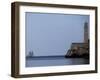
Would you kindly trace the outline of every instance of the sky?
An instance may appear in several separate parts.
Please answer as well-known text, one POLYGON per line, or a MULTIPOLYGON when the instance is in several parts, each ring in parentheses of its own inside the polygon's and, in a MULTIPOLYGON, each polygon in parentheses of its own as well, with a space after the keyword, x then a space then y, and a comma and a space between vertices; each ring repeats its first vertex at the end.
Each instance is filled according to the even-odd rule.
POLYGON ((25 45, 26 45, 25 48, 26 51, 25 52, 27 56, 31 50, 32 52, 33 50, 34 56, 54 56, 65 55, 67 52, 69 48, 70 50, 71 43, 79 42, 83 42, 84 40, 84 24, 85 22, 89 23, 89 15, 82 15, 70 14, 66 14, 50 13, 36 13, 26 12, 25 15, 25 45))

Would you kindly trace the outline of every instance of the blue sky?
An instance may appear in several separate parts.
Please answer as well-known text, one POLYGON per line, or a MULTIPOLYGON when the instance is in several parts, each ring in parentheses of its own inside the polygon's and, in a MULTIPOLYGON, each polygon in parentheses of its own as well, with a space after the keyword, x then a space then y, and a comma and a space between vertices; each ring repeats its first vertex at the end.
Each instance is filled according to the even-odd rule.
POLYGON ((34 52, 34 56, 47 56, 60 55, 64 55, 68 52, 67 51, 70 47, 71 43, 76 42, 83 42, 84 34, 84 23, 87 22, 89 23, 89 16, 87 15, 83 15, 65 14, 67 15, 63 14, 55 14, 47 13, 49 14, 45 13, 31 13, 27 12, 25 16, 26 24, 25 32, 26 34, 25 38, 26 50, 26 54, 30 53, 29 52, 29 51, 33 51, 34 52))

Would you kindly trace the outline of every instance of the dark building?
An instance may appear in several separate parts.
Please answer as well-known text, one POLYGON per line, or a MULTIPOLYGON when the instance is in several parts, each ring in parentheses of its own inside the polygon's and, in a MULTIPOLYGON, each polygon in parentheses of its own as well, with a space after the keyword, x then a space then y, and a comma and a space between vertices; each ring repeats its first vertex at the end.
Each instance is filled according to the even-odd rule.
POLYGON ((66 57, 89 57, 89 37, 88 32, 89 34, 88 27, 88 23, 86 21, 84 24, 84 39, 82 43, 72 43, 70 48, 67 52, 65 56, 66 57))

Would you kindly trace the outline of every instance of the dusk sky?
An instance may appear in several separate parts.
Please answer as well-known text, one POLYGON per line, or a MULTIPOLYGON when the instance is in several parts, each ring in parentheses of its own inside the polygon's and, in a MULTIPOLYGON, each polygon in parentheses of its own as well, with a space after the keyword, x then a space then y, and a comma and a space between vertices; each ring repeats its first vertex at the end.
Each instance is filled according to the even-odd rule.
POLYGON ((87 15, 77 15, 71 14, 73 15, 65 14, 67 15, 63 14, 54 14, 48 13, 50 14, 44 13, 31 13, 27 12, 25 16, 26 24, 25 33, 26 37, 25 35, 26 49, 25 47, 26 51, 26 55, 27 53, 28 55, 29 51, 33 51, 34 52, 34 56, 47 56, 60 55, 64 55, 66 54, 68 49, 70 49, 71 43, 76 42, 83 42, 84 38, 84 23, 87 22, 89 23, 89 16, 87 15))

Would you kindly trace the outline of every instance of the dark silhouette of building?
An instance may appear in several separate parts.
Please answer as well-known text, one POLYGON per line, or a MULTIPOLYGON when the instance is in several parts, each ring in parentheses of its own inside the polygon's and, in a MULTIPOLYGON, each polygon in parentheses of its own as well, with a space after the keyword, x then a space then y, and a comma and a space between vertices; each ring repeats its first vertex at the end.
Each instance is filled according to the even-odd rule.
POLYGON ((66 57, 84 57, 89 58, 89 42, 88 33, 89 35, 88 27, 88 23, 86 21, 84 24, 84 41, 81 43, 72 43, 70 48, 67 52, 65 56, 66 57))
POLYGON ((29 55, 28 53, 27 57, 34 57, 34 55, 33 51, 29 51, 29 55))

